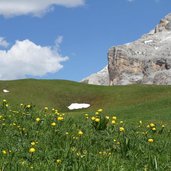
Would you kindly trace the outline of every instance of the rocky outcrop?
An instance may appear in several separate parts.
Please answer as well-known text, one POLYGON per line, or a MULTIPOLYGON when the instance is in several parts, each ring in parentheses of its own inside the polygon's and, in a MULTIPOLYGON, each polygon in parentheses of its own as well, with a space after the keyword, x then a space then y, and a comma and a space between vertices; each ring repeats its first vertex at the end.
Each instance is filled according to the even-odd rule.
POLYGON ((139 84, 171 84, 171 26, 171 14, 170 14, 160 21, 159 25, 155 26, 157 27, 149 33, 143 36, 138 40, 134 42, 120 46, 113 47, 109 49, 108 54, 108 61, 109 79, 110 85, 116 85, 139 84))
POLYGON ((116 85, 139 84, 153 84, 164 85, 171 84, 171 13, 161 20, 160 22, 153 30, 146 34, 136 41, 126 44, 119 46, 115 46, 109 49, 108 54, 108 66, 101 71, 95 74, 93 74, 82 81, 90 84, 105 85, 116 85))
POLYGON ((107 66, 100 71, 94 74, 93 74, 86 78, 81 81, 81 82, 89 84, 102 85, 109 85, 109 79, 108 66, 107 66))

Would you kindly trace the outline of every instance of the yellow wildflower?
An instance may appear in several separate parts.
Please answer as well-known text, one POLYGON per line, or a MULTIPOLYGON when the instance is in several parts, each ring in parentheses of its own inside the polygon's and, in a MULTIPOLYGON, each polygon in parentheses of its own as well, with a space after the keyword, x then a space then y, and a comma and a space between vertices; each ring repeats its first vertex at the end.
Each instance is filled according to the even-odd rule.
POLYGON ((29 149, 29 153, 33 153, 37 150, 36 149, 32 147, 29 149))
POLYGON ((83 134, 83 133, 80 129, 78 132, 79 137, 80 136, 84 135, 83 134))
POLYGON ((56 126, 56 124, 57 123, 53 122, 52 121, 51 126, 56 126))
POLYGON ((114 120, 112 120, 112 124, 115 124, 117 122, 114 120))
POLYGON ((2 150, 2 152, 5 156, 7 153, 7 151, 6 150, 2 150))
POLYGON ((85 114, 85 117, 88 117, 88 114, 85 114))
POLYGON ((102 109, 98 109, 98 112, 102 112, 104 110, 102 109))
POLYGON ((100 122, 100 118, 96 118, 95 121, 96 122, 100 122))
POLYGON ((40 118, 38 118, 40 117, 36 118, 36 122, 40 122, 40 118))
POLYGON ((113 120, 117 120, 117 117, 115 116, 112 117, 113 120))
POLYGON ((30 108, 31 108, 31 105, 28 105, 25 107, 30 108))
POLYGON ((151 129, 154 131, 156 131, 156 128, 154 127, 151 129))
POLYGON ((148 140, 149 143, 153 143, 154 141, 155 140, 151 138, 149 139, 148 140))
POLYGON ((155 124, 154 123, 150 123, 150 127, 155 127, 155 124))
POLYGON ((56 162, 57 164, 61 164, 62 161, 59 159, 57 159, 56 162))
POLYGON ((48 109, 48 107, 44 107, 44 110, 47 111, 48 109))
POLYGON ((125 131, 124 127, 120 127, 119 130, 120 132, 124 132, 125 131))
POLYGON ((97 119, 93 116, 92 118, 91 116, 91 120, 95 121, 93 120, 97 119))
POLYGON ((111 118, 109 116, 105 116, 107 117, 105 118, 109 120, 111 118))
POLYGON ((64 119, 64 117, 60 116, 56 119, 59 121, 65 120, 64 119))
POLYGON ((31 142, 32 147, 33 146, 37 144, 33 141, 34 142, 31 142))
POLYGON ((2 102, 7 103, 7 100, 5 99, 2 100, 4 101, 2 102))

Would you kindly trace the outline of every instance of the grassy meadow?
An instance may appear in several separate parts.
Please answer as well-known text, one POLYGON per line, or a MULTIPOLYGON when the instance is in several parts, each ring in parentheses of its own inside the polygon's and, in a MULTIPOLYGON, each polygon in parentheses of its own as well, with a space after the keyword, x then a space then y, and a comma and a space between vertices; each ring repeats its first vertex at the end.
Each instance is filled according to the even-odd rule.
POLYGON ((171 169, 171 109, 171 86, 165 86, 143 85, 117 86, 112 87, 88 85, 69 81, 57 80, 20 80, 16 81, 0 81, 0 124, 0 169, 3 171, 23 170, 72 171, 150 171, 156 170, 163 171, 170 171, 171 169), (75 102, 92 104, 90 108, 86 109, 70 111, 66 107, 75 102), (3 88, 9 90, 9 93, 2 93, 3 88))

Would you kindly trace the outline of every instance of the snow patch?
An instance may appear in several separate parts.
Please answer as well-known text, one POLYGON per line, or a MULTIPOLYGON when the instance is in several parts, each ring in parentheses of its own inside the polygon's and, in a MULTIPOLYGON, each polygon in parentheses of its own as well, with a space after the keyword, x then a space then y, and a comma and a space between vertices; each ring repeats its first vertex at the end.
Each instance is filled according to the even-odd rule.
POLYGON ((69 106, 68 107, 69 110, 79 109, 86 108, 90 107, 90 104, 82 103, 73 103, 69 106))
POLYGON ((3 90, 4 93, 9 93, 11 91, 4 89, 3 90))
POLYGON ((145 43, 143 44, 148 44, 153 42, 153 40, 148 40, 143 42, 145 43))

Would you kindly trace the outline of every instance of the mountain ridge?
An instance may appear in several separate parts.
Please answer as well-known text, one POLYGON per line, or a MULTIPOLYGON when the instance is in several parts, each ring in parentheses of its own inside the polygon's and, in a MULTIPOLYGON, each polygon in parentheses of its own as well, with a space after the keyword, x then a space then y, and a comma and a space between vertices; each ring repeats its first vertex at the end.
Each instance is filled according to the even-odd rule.
POLYGON ((171 13, 170 13, 160 20, 159 24, 152 30, 148 33, 143 35, 140 39, 134 41, 126 44, 111 47, 108 51, 108 65, 101 71, 86 78, 81 81, 91 84, 97 84, 98 79, 98 86, 102 81, 103 85, 116 85, 139 84, 157 84, 166 85, 171 84, 171 13), (108 77, 109 81, 104 82, 108 77), (107 66, 108 69, 104 70, 107 66))

